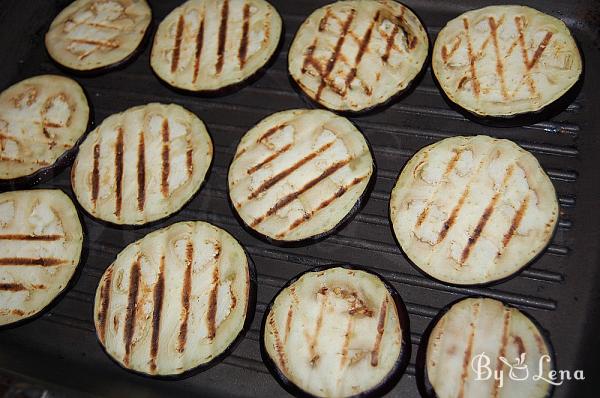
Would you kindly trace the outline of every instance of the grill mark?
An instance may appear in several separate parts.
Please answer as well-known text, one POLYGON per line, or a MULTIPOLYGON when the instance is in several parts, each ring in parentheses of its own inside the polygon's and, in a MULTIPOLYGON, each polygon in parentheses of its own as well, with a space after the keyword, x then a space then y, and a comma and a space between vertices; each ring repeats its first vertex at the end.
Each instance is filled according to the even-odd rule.
POLYGON ((183 15, 180 15, 178 21, 175 40, 171 65, 171 73, 175 73, 177 69, 180 57, 181 45, 184 28, 185 23, 183 15))
POLYGON ((91 200, 95 209, 99 191, 99 166, 100 148, 100 144, 96 143, 94 147, 93 158, 92 182, 92 190, 91 194, 92 194, 91 200))
POLYGON ((266 214, 255 219, 251 226, 255 227, 265 220, 265 218, 269 217, 274 214, 280 209, 286 206, 294 200, 299 196, 313 187, 323 180, 328 177, 336 171, 350 163, 352 159, 348 159, 337 163, 331 166, 327 169, 320 175, 316 178, 312 180, 305 185, 299 190, 288 195, 278 201, 273 207, 268 210, 266 214))
POLYGON ((315 366, 320 357, 316 350, 316 346, 318 342, 318 338, 322 327, 325 308, 326 304, 328 300, 328 296, 323 292, 319 292, 323 295, 323 299, 321 302, 319 314, 317 318, 314 331, 312 335, 309 340, 310 364, 311 366, 315 366))
POLYGON ((427 207, 425 207, 419 215, 418 217, 414 228, 420 227, 426 219, 429 212, 430 208, 428 205, 427 207))
POLYGON ((312 44, 308 47, 306 55, 303 61, 303 65, 301 69, 301 74, 305 74, 307 69, 309 65, 311 65, 316 68, 318 72, 321 73, 320 66, 319 64, 314 61, 313 54, 316 48, 317 44, 317 39, 315 39, 312 44))
POLYGON ((210 293, 208 304, 207 316, 208 336, 210 340, 214 339, 216 332, 216 322, 217 302, 217 298, 219 282, 220 273, 219 268, 219 263, 217 262, 213 271, 213 275, 212 286, 210 293))
POLYGON ((145 204, 145 142, 144 133, 145 132, 141 131, 139 137, 138 149, 137 172, 137 181, 138 185, 137 196, 137 206, 139 211, 143 211, 145 204))
POLYGON ((38 266, 47 267, 61 265, 67 263, 67 261, 63 259, 53 258, 38 258, 16 257, 10 257, 6 258, 0 258, 0 266, 38 266))
POLYGON ((169 188, 168 179, 170 171, 169 146, 170 136, 168 119, 164 119, 162 126, 162 163, 161 186, 161 190, 163 197, 167 197, 169 194, 169 188))
POLYGON ((437 244, 441 243, 443 241, 454 224, 463 205, 470 192, 470 186, 467 186, 456 205, 453 209, 448 219, 444 223, 440 232, 439 232, 437 244))
MULTIPOLYGON (((386 45, 386 49, 382 58, 383 63, 387 63, 391 54, 391 51, 394 46, 395 39, 400 30, 400 25, 396 22, 392 31, 390 35, 385 39, 387 40, 386 45)), ((406 7, 402 6, 400 15, 396 18, 400 21, 402 20, 406 7)))
POLYGON ((269 189, 284 178, 296 170, 328 149, 334 144, 335 140, 322 146, 317 150, 311 153, 300 160, 288 168, 283 170, 274 176, 265 181, 256 189, 249 194, 248 199, 249 200, 255 199, 257 197, 263 192, 269 189))
POLYGON ((217 61, 215 67, 217 75, 222 71, 224 61, 224 57, 225 47, 227 35, 227 25, 228 21, 229 5, 228 0, 223 0, 223 6, 221 12, 221 18, 220 22, 218 38, 218 42, 217 61))
POLYGON ((100 292, 100 309, 98 315, 98 327, 99 339, 103 344, 105 340, 106 329, 106 325, 108 310, 110 302, 111 287, 112 279, 112 268, 107 272, 105 281, 103 286, 100 292))
POLYGON ((345 91, 347 91, 350 85, 356 77, 358 67, 361 62, 364 55, 368 50, 369 43, 371 39, 373 29, 380 16, 380 10, 378 10, 375 15, 362 39, 361 38, 359 49, 357 54, 356 54, 354 67, 350 71, 345 80, 345 91))
POLYGON ((467 18, 463 18, 463 24, 467 40, 467 45, 468 55, 470 63, 470 70, 474 93, 478 97, 480 93, 480 86, 479 81, 477 75, 476 63, 476 59, 473 52, 473 48, 469 30, 469 22, 467 18))
POLYGON ((281 124, 283 125, 278 125, 271 128, 266 131, 261 137, 257 139, 256 143, 261 143, 268 138, 274 134, 279 130, 284 127, 285 127, 285 124, 281 124))
POLYGON ((190 311, 190 302, 192 286, 192 268, 194 252, 193 242, 189 239, 186 244, 186 267, 182 289, 181 298, 182 308, 181 313, 182 321, 179 327, 177 352, 181 353, 184 352, 187 338, 189 313, 190 311))
POLYGON ((287 365, 287 361, 283 346, 277 326, 275 321, 273 312, 270 312, 268 321, 274 338, 274 347, 278 355, 280 364, 282 368, 286 373, 288 372, 287 365))
POLYGON ((135 330, 137 303, 137 299, 139 288, 140 276, 141 258, 139 254, 136 261, 132 266, 130 273, 128 300, 125 319, 124 332, 124 341, 125 353, 123 363, 128 366, 132 347, 132 341, 135 330))
MULTIPOLYGON (((501 374, 503 371, 504 362, 499 359, 506 356, 506 346, 507 348, 509 334, 511 317, 512 313, 511 311, 505 308, 504 310, 503 329, 500 347, 496 364, 496 374, 501 374)), ((500 382, 499 378, 495 378, 492 393, 492 398, 497 398, 500 386, 500 382)))
POLYGON ((28 290, 27 287, 20 283, 0 283, 0 291, 6 291, 15 292, 28 290))
POLYGON ((58 234, 42 235, 18 234, 7 234, 3 235, 0 235, 0 240, 9 240, 32 241, 55 241, 59 240, 63 238, 63 236, 58 234))
POLYGON ((348 319, 348 323, 345 335, 344 336, 344 340, 342 345, 342 349, 340 363, 340 369, 343 369, 348 361, 348 351, 351 338, 351 335, 353 323, 353 319, 354 318, 350 317, 348 319))
POLYGON ((519 356, 524 353, 526 352, 526 350, 523 341, 520 336, 513 336, 513 340, 516 345, 517 345, 517 349, 519 356))
MULTIPOLYGON (((105 47, 113 49, 120 47, 118 43, 112 40, 106 41, 101 40, 85 39, 71 39, 71 42, 81 44, 86 44, 93 45, 101 47, 105 47)), ((92 50, 90 53, 86 54, 86 56, 95 51, 96 50, 92 50)))
POLYGON ((250 175, 254 173, 260 169, 267 164, 274 160, 282 154, 288 151, 292 146, 292 144, 288 144, 283 147, 274 153, 269 156, 265 159, 256 165, 247 170, 247 174, 250 175))
POLYGON ((448 52, 446 45, 442 46, 441 55, 444 62, 446 64, 451 57, 455 54, 459 47, 462 42, 462 38, 458 35, 455 39, 453 46, 449 53, 448 52))
POLYGON ((527 71, 529 71, 536 65, 547 46, 553 35, 553 32, 547 32, 544 38, 540 44, 537 48, 531 60, 529 60, 528 52, 526 48, 525 37, 523 29, 523 19, 519 16, 515 16, 515 23, 517 27, 518 33, 518 42, 521 48, 523 58, 527 71))
POLYGON ((244 6, 243 15, 243 19, 242 36, 238 53, 238 57, 240 64, 240 69, 243 69, 246 61, 248 44, 249 21, 250 17, 250 4, 246 3, 244 6))
POLYGON ((121 214, 122 204, 122 193, 123 171, 123 155, 124 147, 123 130, 120 126, 117 133, 117 140, 115 150, 115 182, 116 186, 115 193, 116 198, 115 201, 115 214, 119 219, 121 214))
POLYGON ((191 142, 191 139, 188 135, 186 145, 187 145, 186 158, 186 162, 188 177, 191 177, 193 173, 194 168, 193 159, 193 146, 191 142))
POLYGON ((156 362, 159 346, 160 324, 164 295, 164 286, 165 282, 164 279, 165 257, 163 254, 160 261, 160 266, 158 280, 153 291, 153 298, 154 306, 152 318, 152 326, 150 354, 150 369, 154 372, 157 366, 156 362))
POLYGON ((501 21, 498 25, 493 17, 488 17, 488 23, 490 28, 492 39, 494 46, 496 58, 496 72, 500 80, 501 92, 504 99, 508 99, 508 93, 505 82, 504 71, 504 66, 500 55, 500 51, 497 34, 497 29, 502 23, 501 21))
POLYGON ((522 202, 514 217, 508 230, 505 234, 503 238, 503 247, 507 246, 511 240, 514 234, 520 225, 521 222, 528 207, 529 197, 530 196, 526 196, 522 202))
POLYGON ((528 65, 528 69, 530 70, 536 65, 547 46, 553 35, 553 33, 551 32, 547 32, 543 40, 536 50, 532 59, 528 65))
POLYGON ((464 390, 466 379, 468 375, 468 368, 472 354, 473 340, 474 342, 475 327, 474 322, 478 315, 479 307, 479 303, 475 303, 473 306, 473 320, 470 324, 470 333, 467 342, 467 346, 463 357, 462 370, 460 382, 459 392, 457 396, 459 398, 464 398, 464 390))
POLYGON ((196 38, 195 61, 194 66, 193 79, 193 83, 196 83, 199 73, 199 69, 201 58, 202 51, 203 47, 204 25, 204 18, 202 18, 198 31, 196 38))
POLYGON ((387 314, 387 307, 388 301, 387 296, 382 303, 380 310, 380 313, 377 326, 377 333, 372 351, 371 352, 371 359, 370 363, 372 367, 378 366, 379 353, 381 342, 385 327, 385 322, 387 314))
POLYGON ((344 23, 342 28, 342 32, 336 44, 334 51, 327 64, 324 72, 321 76, 321 82, 317 91, 316 96, 317 102, 320 98, 323 90, 327 84, 326 81, 333 70, 339 58, 340 52, 344 43, 346 36, 347 35, 355 15, 356 11, 352 9, 350 14, 344 23))
POLYGON ((284 341, 286 344, 291 330, 291 326, 293 317, 293 306, 294 305, 290 304, 286 320, 286 327, 285 332, 286 330, 284 341))

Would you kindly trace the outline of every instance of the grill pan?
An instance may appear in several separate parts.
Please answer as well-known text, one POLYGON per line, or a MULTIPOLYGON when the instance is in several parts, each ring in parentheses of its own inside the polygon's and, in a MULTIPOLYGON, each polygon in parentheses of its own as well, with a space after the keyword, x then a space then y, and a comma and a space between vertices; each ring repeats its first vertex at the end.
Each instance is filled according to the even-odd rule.
MULTIPOLYGON (((287 51, 296 30, 309 13, 327 2, 318 0, 270 0, 283 16, 285 31, 283 46, 272 65, 259 79, 226 97, 202 97, 178 93, 161 84, 149 67, 150 44, 131 63, 115 71, 94 77, 74 76, 88 93, 96 125, 112 113, 153 101, 182 104, 205 121, 215 144, 215 156, 209 179, 197 196, 179 213, 148 228, 116 229, 83 216, 87 258, 73 284, 43 315, 26 324, 0 331, 0 373, 71 396, 99 395, 120 397, 195 396, 286 396, 260 359, 259 330, 265 307, 289 278, 311 267, 333 263, 347 263, 366 266, 386 277, 402 295, 410 315, 412 356, 407 372, 389 396, 418 397, 414 363, 421 335, 438 310, 466 295, 480 295, 500 299, 530 314, 548 331, 555 350, 558 369, 584 369, 587 382, 567 381, 555 390, 554 397, 593 396, 600 390, 594 355, 600 345, 599 293, 594 282, 600 278, 600 193, 598 157, 600 150, 600 112, 600 82, 594 75, 600 67, 600 2, 582 0, 522 1, 526 4, 563 19, 572 30, 584 55, 584 82, 576 99, 558 116, 531 126, 511 128, 486 127, 467 120, 444 101, 433 81, 430 66, 409 94, 380 111, 352 119, 371 142, 378 167, 376 184, 364 208, 348 225, 323 241, 307 247, 280 249, 257 240, 240 227, 227 202, 227 169, 241 136, 262 118, 279 110, 314 106, 296 92, 287 75, 287 51), (534 153, 555 184, 560 203, 559 226, 550 246, 531 266, 509 281, 487 288, 450 287, 433 281, 412 268, 395 243, 388 220, 389 193, 401 168, 419 148, 449 136, 484 134, 510 139, 534 153), (239 239, 254 260, 258 273, 258 301, 253 325, 240 345, 221 363, 207 371, 181 381, 161 381, 138 376, 117 367, 100 348, 93 328, 93 295, 101 274, 122 248, 153 230, 181 220, 206 220, 226 229, 239 239)), ((0 88, 41 73, 67 74, 50 61, 42 40, 53 18, 69 1, 3 0, 0 7, 0 88)), ((461 2, 404 0, 426 25, 432 43, 443 24, 466 10, 504 2, 466 0, 461 2)), ((153 11, 152 35, 157 25, 180 1, 149 1, 153 11)), ((72 197, 68 168, 37 187, 60 188, 72 197)))

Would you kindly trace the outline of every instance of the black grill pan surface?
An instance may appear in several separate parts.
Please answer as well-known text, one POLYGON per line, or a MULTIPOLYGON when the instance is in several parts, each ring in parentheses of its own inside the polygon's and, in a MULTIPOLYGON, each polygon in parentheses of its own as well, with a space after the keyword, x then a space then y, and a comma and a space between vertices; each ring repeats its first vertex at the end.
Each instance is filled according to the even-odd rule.
MULTIPOLYGON (((159 82, 149 66, 150 41, 137 58, 123 68, 94 77, 73 76, 57 67, 47 55, 42 39, 55 15, 70 2, 61 0, 1 0, 0 5, 0 88, 37 74, 56 73, 74 77, 87 91, 96 125, 112 113, 153 101, 177 103, 191 110, 206 122, 216 148, 212 170, 205 186, 181 212, 147 229, 114 229, 83 215, 87 258, 71 288, 41 316, 26 324, 0 331, 0 372, 56 390, 67 396, 157 397, 162 396, 286 396, 285 392, 270 375, 260 358, 259 329, 266 305, 289 278, 313 266, 342 262, 365 266, 383 275, 396 287, 406 304, 410 317, 413 356, 404 376, 389 396, 419 397, 415 376, 415 359, 422 333, 441 307, 466 295, 481 295, 500 299, 529 313, 548 331, 555 350, 558 369, 583 369, 587 382, 567 381, 555 390, 554 397, 598 396, 600 389, 595 362, 600 344, 599 294, 595 285, 600 277, 600 158, 600 86, 596 71, 600 70, 600 2, 583 0, 527 1, 523 3, 563 19, 574 33, 585 59, 583 86, 576 99, 559 115, 531 126, 512 128, 487 127, 469 121, 449 107, 434 84, 430 66, 410 94, 381 111, 352 119, 371 142, 378 167, 376 184, 362 211, 338 233, 306 248, 277 248, 253 238, 236 221, 227 202, 226 171, 241 136, 258 121, 275 111, 312 106, 295 91, 287 75, 287 51, 298 26, 314 10, 327 2, 318 0, 271 0, 284 19, 285 31, 282 48, 271 67, 256 81, 229 95, 209 98, 177 93, 159 82), (487 288, 450 287, 423 276, 410 265, 395 243, 388 220, 388 198, 397 175, 410 156, 423 146, 450 136, 483 134, 514 140, 536 156, 553 181, 560 199, 560 221, 551 244, 541 257, 512 280, 487 288), (228 230, 246 247, 258 270, 258 301, 253 325, 240 345, 221 363, 207 371, 181 381, 161 381, 135 375, 116 366, 103 351, 96 338, 93 325, 93 296, 100 277, 122 248, 153 230, 181 220, 206 220, 228 230)), ((405 0, 427 27, 431 43, 445 22, 467 10, 495 3, 491 1, 460 1, 405 0)), ((149 1, 153 11, 152 35, 160 22, 180 1, 149 1)), ((60 188, 72 196, 68 167, 40 187, 60 188)))

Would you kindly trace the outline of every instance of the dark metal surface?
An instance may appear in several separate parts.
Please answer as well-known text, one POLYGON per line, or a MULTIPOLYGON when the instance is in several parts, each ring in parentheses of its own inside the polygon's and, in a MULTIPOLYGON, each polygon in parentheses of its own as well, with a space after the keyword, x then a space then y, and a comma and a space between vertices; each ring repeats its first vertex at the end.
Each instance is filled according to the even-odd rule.
MULTIPOLYGON (((585 80, 579 97, 560 115, 532 126, 503 129, 482 126, 466 120, 444 102, 433 82, 430 67, 411 94, 380 112, 352 119, 371 141, 378 166, 376 186, 361 213, 338 233, 314 245, 302 248, 279 248, 260 242, 245 232, 233 216, 227 203, 226 172, 241 135, 257 122, 274 111, 309 106, 291 87, 286 71, 287 48, 302 19, 325 1, 272 0, 285 21, 285 42, 272 67, 260 79, 237 92, 222 97, 206 98, 176 93, 159 82, 149 67, 149 46, 126 68, 95 77, 75 77, 87 91, 97 124, 112 113, 152 101, 173 102, 187 107, 206 122, 217 149, 209 181, 183 211, 151 228, 124 230, 107 227, 85 216, 89 255, 77 282, 60 301, 39 318, 19 327, 0 331, 0 368, 43 384, 62 385, 66 390, 105 396, 153 397, 158 396, 281 396, 286 394, 270 375, 259 357, 259 327, 266 304, 290 277, 313 266, 336 262, 346 262, 366 266, 382 274, 396 287, 407 305, 412 331, 413 357, 404 377, 390 395, 417 397, 414 360, 423 330, 441 307, 462 296, 476 294, 500 299, 530 313, 550 333, 559 369, 584 369, 588 385, 570 380, 555 390, 555 397, 590 396, 599 391, 593 353, 599 346, 599 293, 595 286, 600 267, 600 168, 597 156, 600 151, 600 85, 596 75, 600 67, 600 3, 581 0, 529 1, 534 7, 562 18, 572 29, 585 57, 585 80), (559 227, 548 250, 516 278, 489 288, 452 288, 430 280, 411 267, 394 242, 388 219, 388 198, 398 173, 410 156, 423 146, 445 137, 482 133, 511 139, 534 153, 553 180, 560 198, 561 210, 559 227), (253 326, 237 349, 220 364, 203 373, 182 381, 158 381, 128 373, 111 362, 96 340, 92 319, 93 295, 100 276, 122 248, 152 230, 188 218, 206 220, 225 228, 241 241, 253 259, 258 271, 258 303, 253 326)), ((0 89, 31 75, 62 72, 47 57, 42 38, 54 16, 69 2, 65 1, 4 0, 0 1, 0 89)), ((406 1, 425 23, 432 40, 446 21, 468 9, 489 5, 492 1, 406 1)), ((179 1, 150 1, 154 15, 154 28, 179 1)), ((72 195, 68 168, 41 187, 58 187, 72 195)))

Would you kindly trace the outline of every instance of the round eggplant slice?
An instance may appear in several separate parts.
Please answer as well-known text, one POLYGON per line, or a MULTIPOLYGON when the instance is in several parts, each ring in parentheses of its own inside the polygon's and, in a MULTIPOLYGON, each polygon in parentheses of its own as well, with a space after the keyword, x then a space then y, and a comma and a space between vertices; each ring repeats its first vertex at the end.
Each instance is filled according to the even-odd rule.
POLYGON ((406 309, 396 290, 376 274, 349 266, 332 266, 310 270, 291 280, 277 295, 267 309, 263 321, 261 344, 263 359, 275 377, 288 391, 297 396, 326 397, 379 396, 388 391, 398 382, 410 357, 409 327, 406 309))
POLYGON ((449 138, 424 148, 414 155, 403 169, 391 194, 390 211, 394 233, 403 250, 412 262, 425 273, 444 282, 454 284, 482 284, 506 278, 516 273, 538 255, 550 242, 558 217, 558 203, 554 187, 534 156, 510 141, 495 139, 485 136, 449 138))
POLYGON ((109 117, 90 133, 81 146, 73 166, 71 177, 73 189, 80 204, 91 216, 116 224, 139 225, 163 218, 179 210, 199 189, 211 164, 213 151, 212 142, 203 122, 192 113, 179 105, 152 103, 142 106, 135 107, 109 117))
POLYGON ((542 379, 536 379, 537 373, 550 380, 549 372, 553 369, 553 356, 549 345, 539 329, 530 318, 515 308, 510 307, 497 300, 485 298, 467 298, 452 305, 437 321, 428 336, 424 364, 424 387, 428 395, 439 398, 449 398, 454 397, 475 398, 496 397, 500 398, 513 397, 543 398, 549 396, 553 386, 542 379))
POLYGON ((242 246, 226 231, 205 222, 181 222, 153 232, 126 247, 104 273, 97 288, 94 305, 94 319, 98 339, 108 354, 124 368, 152 376, 177 376, 196 368, 207 368, 233 347, 239 336, 249 325, 254 309, 255 293, 249 261, 242 246))
POLYGON ((434 46, 432 61, 433 70, 438 82, 448 98, 462 108, 477 116, 510 117, 539 111, 565 94, 578 80, 582 71, 582 60, 576 43, 566 25, 560 20, 528 7, 527 6, 492 6, 467 12, 450 21, 439 33, 434 46))
POLYGON ((279 43, 282 30, 281 18, 273 6, 264 0, 189 0, 172 11, 161 23, 155 35, 151 58, 151 66, 159 77, 173 87, 196 92, 204 91, 213 92, 240 83, 254 75, 271 59, 279 43))
POLYGON ((243 136, 229 170, 229 195, 233 206, 244 223, 261 236, 273 242, 290 243, 326 235, 358 209, 362 197, 366 191, 374 170, 373 158, 365 138, 349 120, 325 110, 298 109, 276 113, 266 118, 243 136))
POLYGON ((75 81, 65 77, 54 75, 41 75, 18 82, 0 93, 0 182, 9 182, 32 177, 49 170, 60 162, 77 144, 88 126, 89 110, 87 99, 81 87, 75 81))
POLYGON ((289 50, 289 73, 302 90, 313 100, 332 110, 356 112, 366 110, 387 101, 408 87, 421 71, 428 53, 428 39, 426 31, 415 14, 403 4, 389 0, 373 1, 339 1, 325 6, 312 13, 299 29, 289 50))
POLYGON ((67 286, 75 272, 81 256, 83 240, 82 228, 76 209, 69 197, 60 190, 31 190, 0 193, 0 325, 6 325, 26 319, 38 313, 51 303, 67 286))
POLYGON ((145 0, 76 0, 63 10, 53 21, 45 38, 46 47, 51 57, 59 64, 70 69, 83 72, 101 69, 121 63, 131 57, 140 46, 151 22, 151 10, 145 0))

